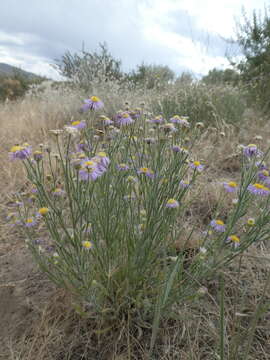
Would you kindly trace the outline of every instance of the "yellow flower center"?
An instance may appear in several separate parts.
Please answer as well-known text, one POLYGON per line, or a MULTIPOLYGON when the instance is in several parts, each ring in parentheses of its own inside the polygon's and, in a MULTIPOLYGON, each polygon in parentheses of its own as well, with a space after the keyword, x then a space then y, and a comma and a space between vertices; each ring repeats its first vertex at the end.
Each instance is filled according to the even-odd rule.
POLYGON ((146 167, 142 167, 141 169, 140 167, 140 172, 145 173, 146 173, 150 170, 146 167))
POLYGON ((255 224, 255 220, 253 218, 249 218, 247 221, 247 224, 250 226, 254 226, 255 224))
POLYGON ((75 126, 80 124, 80 121, 75 121, 70 124, 73 126, 75 126))
POLYGON ((265 190, 270 191, 270 189, 261 184, 257 183, 256 182, 253 186, 257 189, 265 190))
POLYGON ((105 157, 108 155, 104 152, 99 152, 97 155, 100 157, 105 157))
POLYGON ((200 167, 201 162, 200 164, 200 161, 195 161, 193 162, 194 166, 198 167, 199 165, 200 167))
POLYGON ((264 176, 269 176, 269 172, 267 170, 263 170, 262 173, 264 176))
POLYGON ((257 145, 255 144, 249 144, 248 147, 257 147, 257 145))
POLYGON ((89 99, 94 102, 99 102, 100 100, 97 96, 93 96, 89 99))
POLYGON ((229 183, 228 181, 228 186, 233 187, 233 188, 237 187, 237 183, 232 181, 230 181, 229 183))
POLYGON ((170 199, 166 202, 169 204, 175 204, 176 202, 176 200, 174 199, 170 199))
POLYGON ((10 150, 10 152, 15 152, 20 151, 24 149, 24 147, 20 146, 13 146, 10 150))
POLYGON ((39 214, 44 215, 46 215, 49 211, 50 210, 46 207, 42 207, 44 208, 41 208, 38 210, 39 214))
POLYGON ((84 166, 93 166, 94 164, 94 162, 92 161, 86 161, 84 164, 84 166))
POLYGON ((123 118, 128 118, 129 116, 129 114, 127 113, 125 113, 123 114, 122 115, 123 118))
POLYGON ((216 224, 219 225, 224 225, 224 222, 221 220, 216 220, 216 224))
POLYGON ((83 241, 82 244, 83 247, 87 249, 90 249, 91 248, 93 244, 89 241, 83 241))
POLYGON ((232 235, 229 237, 231 241, 238 243, 240 242, 240 241, 239 237, 235 235, 232 235))
POLYGON ((30 218, 26 220, 26 223, 33 223, 33 219, 31 218, 30 218))

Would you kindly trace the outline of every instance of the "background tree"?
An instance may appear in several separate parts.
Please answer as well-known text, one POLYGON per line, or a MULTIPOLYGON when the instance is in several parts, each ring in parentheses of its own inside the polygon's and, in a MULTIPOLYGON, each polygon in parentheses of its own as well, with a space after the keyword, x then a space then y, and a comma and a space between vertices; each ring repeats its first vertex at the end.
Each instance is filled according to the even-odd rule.
POLYGON ((168 84, 174 80, 175 76, 174 72, 168 66, 160 65, 148 65, 144 63, 136 67, 138 68, 132 71, 128 76, 129 81, 133 82, 135 85, 140 84, 148 89, 157 88, 163 87, 164 85, 168 84))
POLYGON ((184 86, 186 85, 190 85, 192 84, 194 79, 191 73, 187 71, 183 71, 176 79, 175 84, 176 82, 176 85, 184 86))
POLYGON ((245 12, 243 15, 243 22, 237 24, 237 41, 244 56, 242 60, 237 64, 235 64, 237 68, 240 72, 241 78, 244 84, 249 91, 251 95, 250 99, 259 105, 264 110, 270 110, 270 20, 267 9, 265 8, 264 13, 253 11, 252 17, 249 19, 245 12))
POLYGON ((238 84, 240 77, 239 72, 233 69, 229 69, 221 70, 215 68, 211 70, 210 70, 207 75, 206 75, 202 78, 202 82, 208 85, 212 85, 229 84, 234 86, 238 84))
POLYGON ((122 78, 123 74, 121 70, 121 60, 115 59, 109 51, 106 43, 100 43, 98 51, 88 52, 84 50, 80 53, 76 53, 72 54, 71 52, 67 51, 57 63, 56 67, 60 74, 76 83, 78 85, 88 90, 94 81, 101 81, 118 80, 122 78))

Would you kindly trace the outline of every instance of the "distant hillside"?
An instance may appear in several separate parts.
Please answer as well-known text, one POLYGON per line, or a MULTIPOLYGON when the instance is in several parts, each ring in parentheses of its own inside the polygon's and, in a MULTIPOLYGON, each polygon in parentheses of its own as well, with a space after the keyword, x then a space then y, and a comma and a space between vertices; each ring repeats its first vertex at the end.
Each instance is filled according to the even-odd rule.
POLYGON ((33 73, 26 71, 14 66, 6 64, 7 63, 0 63, 0 76, 9 76, 11 77, 18 73, 30 80, 38 80, 42 79, 41 77, 33 73))

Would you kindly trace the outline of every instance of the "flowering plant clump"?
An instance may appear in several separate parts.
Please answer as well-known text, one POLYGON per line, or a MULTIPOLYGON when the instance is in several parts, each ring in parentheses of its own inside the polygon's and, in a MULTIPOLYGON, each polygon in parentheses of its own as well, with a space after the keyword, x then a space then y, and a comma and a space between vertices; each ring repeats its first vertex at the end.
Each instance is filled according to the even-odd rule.
MULTIPOLYGON (((203 177, 208 168, 199 161, 192 160, 192 153, 202 127, 187 125, 187 118, 175 117, 170 122, 152 129, 152 123, 159 124, 164 121, 161 115, 148 122, 142 112, 136 110, 128 112, 118 112, 114 125, 104 126, 102 131, 94 126, 90 118, 86 121, 74 121, 69 125, 76 133, 70 131, 58 132, 54 138, 57 154, 43 150, 36 156, 32 155, 32 148, 28 144, 12 146, 9 157, 23 161, 30 187, 14 203, 14 208, 8 219, 14 226, 18 226, 25 232, 28 246, 41 268, 53 282, 69 291, 82 304, 88 304, 94 313, 117 318, 123 313, 134 314, 134 319, 143 318, 157 322, 161 316, 168 316, 174 305, 195 297, 201 281, 214 274, 252 244, 269 238, 270 230, 269 188, 257 181, 265 181, 258 173, 262 161, 258 164, 258 154, 263 154, 256 148, 243 151, 241 179, 223 182, 220 191, 226 197, 235 196, 235 205, 226 216, 218 209, 207 227, 196 229, 202 234, 198 244, 198 254, 193 257, 187 270, 185 263, 185 247, 194 229, 187 236, 183 230, 187 219, 187 210, 199 177, 203 177), (183 147, 187 133, 189 138, 189 148, 183 147), (182 248, 176 247, 175 242, 182 237, 182 248), (179 123, 185 126, 185 131, 175 127, 179 123), (36 201, 29 201, 34 196, 36 201), (144 141, 149 138, 155 141, 144 141)), ((85 108, 95 110, 103 106, 102 101, 94 96, 86 102, 85 108)), ((109 120, 104 114, 103 121, 109 120)))
POLYGON ((85 112, 89 110, 98 110, 104 107, 104 105, 102 101, 101 101, 99 97, 95 96, 92 96, 88 99, 84 100, 84 104, 81 109, 84 113, 85 112))

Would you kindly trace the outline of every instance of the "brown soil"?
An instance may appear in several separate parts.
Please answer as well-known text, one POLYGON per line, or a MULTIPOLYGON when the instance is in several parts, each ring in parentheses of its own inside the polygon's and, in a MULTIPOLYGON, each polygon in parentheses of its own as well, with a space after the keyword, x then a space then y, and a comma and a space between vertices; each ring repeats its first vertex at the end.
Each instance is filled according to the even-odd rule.
POLYGON ((12 348, 12 342, 21 337, 38 317, 46 301, 55 290, 53 286, 39 270, 32 260, 31 255, 24 244, 21 238, 11 244, 4 241, 0 241, 0 317, 1 321, 0 332, 0 359, 7 359, 8 350, 12 348))

